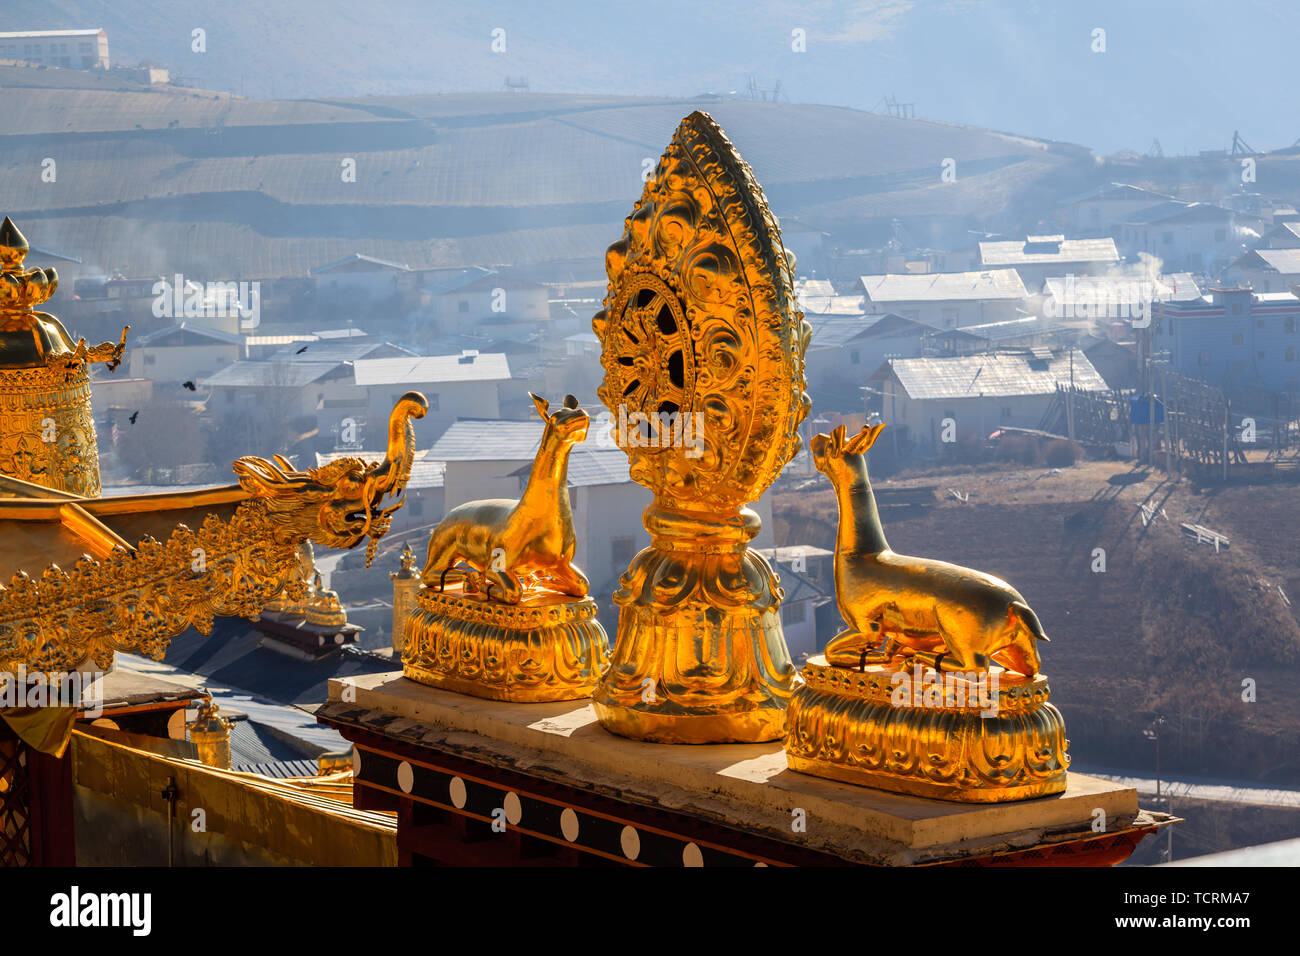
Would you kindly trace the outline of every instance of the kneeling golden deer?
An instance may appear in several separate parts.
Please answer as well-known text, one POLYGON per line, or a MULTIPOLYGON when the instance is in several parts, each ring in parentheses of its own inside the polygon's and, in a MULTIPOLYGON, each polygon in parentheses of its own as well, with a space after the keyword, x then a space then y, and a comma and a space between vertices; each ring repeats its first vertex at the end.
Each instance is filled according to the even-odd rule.
POLYGON ((811 447, 815 466, 829 478, 837 496, 839 515, 834 572, 839 611, 849 626, 828 643, 825 656, 831 665, 853 666, 868 662, 887 662, 898 654, 915 657, 943 671, 985 671, 993 662, 1031 678, 1041 669, 1037 641, 1048 641, 1038 617, 1017 590, 996 576, 945 562, 896 554, 887 545, 864 457, 885 426, 881 424, 867 427, 847 442, 844 426, 812 438, 811 447))
POLYGON ((576 542, 567 483, 568 461, 572 448, 586 438, 590 418, 573 396, 565 396, 564 407, 551 414, 547 400, 529 393, 546 426, 523 495, 518 499, 489 499, 465 502, 449 511, 432 533, 421 578, 426 586, 441 586, 449 571, 461 560, 472 566, 483 580, 489 599, 518 605, 526 588, 533 585, 575 597, 585 597, 590 589, 586 576, 572 564, 576 542))

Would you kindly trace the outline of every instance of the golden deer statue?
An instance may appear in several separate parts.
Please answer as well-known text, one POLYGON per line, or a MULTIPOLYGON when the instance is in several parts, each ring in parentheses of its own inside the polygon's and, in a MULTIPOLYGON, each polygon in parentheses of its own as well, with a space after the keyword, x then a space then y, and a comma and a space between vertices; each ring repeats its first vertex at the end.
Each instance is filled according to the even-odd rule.
POLYGON ((844 426, 812 438, 811 447, 815 466, 831 480, 838 501, 839 517, 834 571, 838 606, 849 627, 830 640, 824 656, 834 666, 859 666, 890 661, 897 655, 915 658, 942 671, 982 671, 994 662, 1032 679, 1041 668, 1036 641, 1048 639, 1036 614, 1013 587, 992 575, 945 562, 897 554, 888 548, 864 458, 885 425, 868 426, 847 442, 844 426))
POLYGON ((589 581, 572 563, 576 542, 567 483, 568 460, 573 446, 586 439, 590 418, 572 394, 565 397, 563 407, 550 415, 548 401, 529 393, 546 426, 522 498, 468 501, 449 511, 432 533, 421 579, 426 586, 441 588, 453 566, 461 559, 472 566, 483 581, 488 598, 509 604, 519 604, 526 587, 533 585, 583 599, 589 592, 589 581))

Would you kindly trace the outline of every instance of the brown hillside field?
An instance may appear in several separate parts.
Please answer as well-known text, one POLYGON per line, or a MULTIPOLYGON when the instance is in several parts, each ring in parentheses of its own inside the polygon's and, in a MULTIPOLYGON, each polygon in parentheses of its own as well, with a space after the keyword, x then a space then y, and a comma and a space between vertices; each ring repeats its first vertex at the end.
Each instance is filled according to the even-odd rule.
MULTIPOLYGON (((1191 484, 1117 462, 1086 462, 1062 469, 1010 467, 875 482, 877 489, 936 484, 944 498, 930 507, 882 507, 882 519, 891 547, 898 552, 952 561, 1003 577, 1019 590, 1038 613, 1052 642, 1041 648, 1055 703, 1065 714, 1075 760, 1097 766, 1149 767, 1154 762, 1153 748, 1142 732, 1158 713, 1168 720, 1160 758, 1168 773, 1213 774, 1286 786, 1300 783, 1300 624, 1284 598, 1300 599, 1300 485, 1232 486, 1199 491, 1191 484), (1228 536, 1231 549, 1220 552, 1183 536, 1182 522, 1202 524, 1228 536), (1156 518, 1144 527, 1140 505, 1156 507, 1156 518), (948 488, 970 495, 966 504, 945 495, 948 488)), ((828 482, 820 477, 806 488, 778 493, 772 505, 778 542, 834 548, 836 505, 828 482)))

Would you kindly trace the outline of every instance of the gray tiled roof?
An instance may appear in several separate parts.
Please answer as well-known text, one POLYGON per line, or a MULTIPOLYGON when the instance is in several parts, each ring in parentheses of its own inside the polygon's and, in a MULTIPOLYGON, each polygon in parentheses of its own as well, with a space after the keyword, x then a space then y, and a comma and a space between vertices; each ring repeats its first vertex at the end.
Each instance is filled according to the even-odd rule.
POLYGON ((891 360, 888 364, 906 392, 912 399, 947 399, 1052 394, 1059 383, 1068 385, 1072 381, 1078 387, 1088 390, 1105 391, 1108 386, 1080 349, 1073 350, 1072 371, 1070 349, 1054 352, 1051 361, 1036 361, 1030 353, 1002 352, 954 357, 930 357, 891 360))

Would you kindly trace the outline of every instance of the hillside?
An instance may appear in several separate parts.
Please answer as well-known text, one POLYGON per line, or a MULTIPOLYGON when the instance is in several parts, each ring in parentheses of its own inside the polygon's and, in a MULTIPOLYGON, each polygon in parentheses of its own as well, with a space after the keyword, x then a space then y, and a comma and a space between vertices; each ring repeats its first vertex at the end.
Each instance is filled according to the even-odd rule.
MULTIPOLYGON (((1044 669, 1052 679, 1053 698, 1066 716, 1074 754, 1094 765, 1149 767, 1154 755, 1142 732, 1158 712, 1172 722, 1161 757, 1170 772, 1237 776, 1280 786, 1300 785, 1300 700, 1289 690, 1300 677, 1300 626, 1277 587, 1293 600, 1300 591, 1300 555, 1293 546, 1300 523, 1300 487, 1286 485, 1198 490, 1118 463, 1090 462, 1054 473, 1043 469, 992 470, 877 484, 884 488, 921 482, 970 493, 967 504, 950 498, 928 509, 886 508, 882 516, 891 546, 900 552, 940 558, 986 570, 1011 582, 1036 609, 1052 641, 1043 648, 1044 669), (1231 548, 1221 553, 1183 538, 1180 523, 1197 522, 1229 535, 1231 548), (1144 528, 1139 508, 1144 502, 1163 510, 1144 528), (1093 572, 1094 548, 1105 548, 1106 572, 1093 572), (1257 702, 1242 701, 1242 681, 1255 681, 1257 702)), ((774 502, 779 540, 833 548, 835 503, 827 484, 782 496, 774 502)))
POLYGON ((681 117, 698 108, 712 112, 754 168, 781 220, 824 231, 902 216, 939 216, 978 224, 1019 214, 1032 198, 1069 189, 1091 170, 1089 162, 1038 141, 972 128, 831 107, 709 98, 694 100, 508 93, 378 97, 334 100, 265 101, 181 88, 134 91, 22 88, 0 96, 0 186, 32 244, 82 261, 59 269, 68 276, 116 269, 134 276, 175 272, 268 278, 306 274, 310 268, 357 251, 421 268, 583 260, 596 272, 641 189, 643 168, 657 159, 681 117), (958 160, 956 183, 940 183, 940 163, 947 156, 958 160), (57 181, 41 181, 42 161, 57 162, 57 181), (344 159, 356 160, 355 182, 340 175, 344 159))

